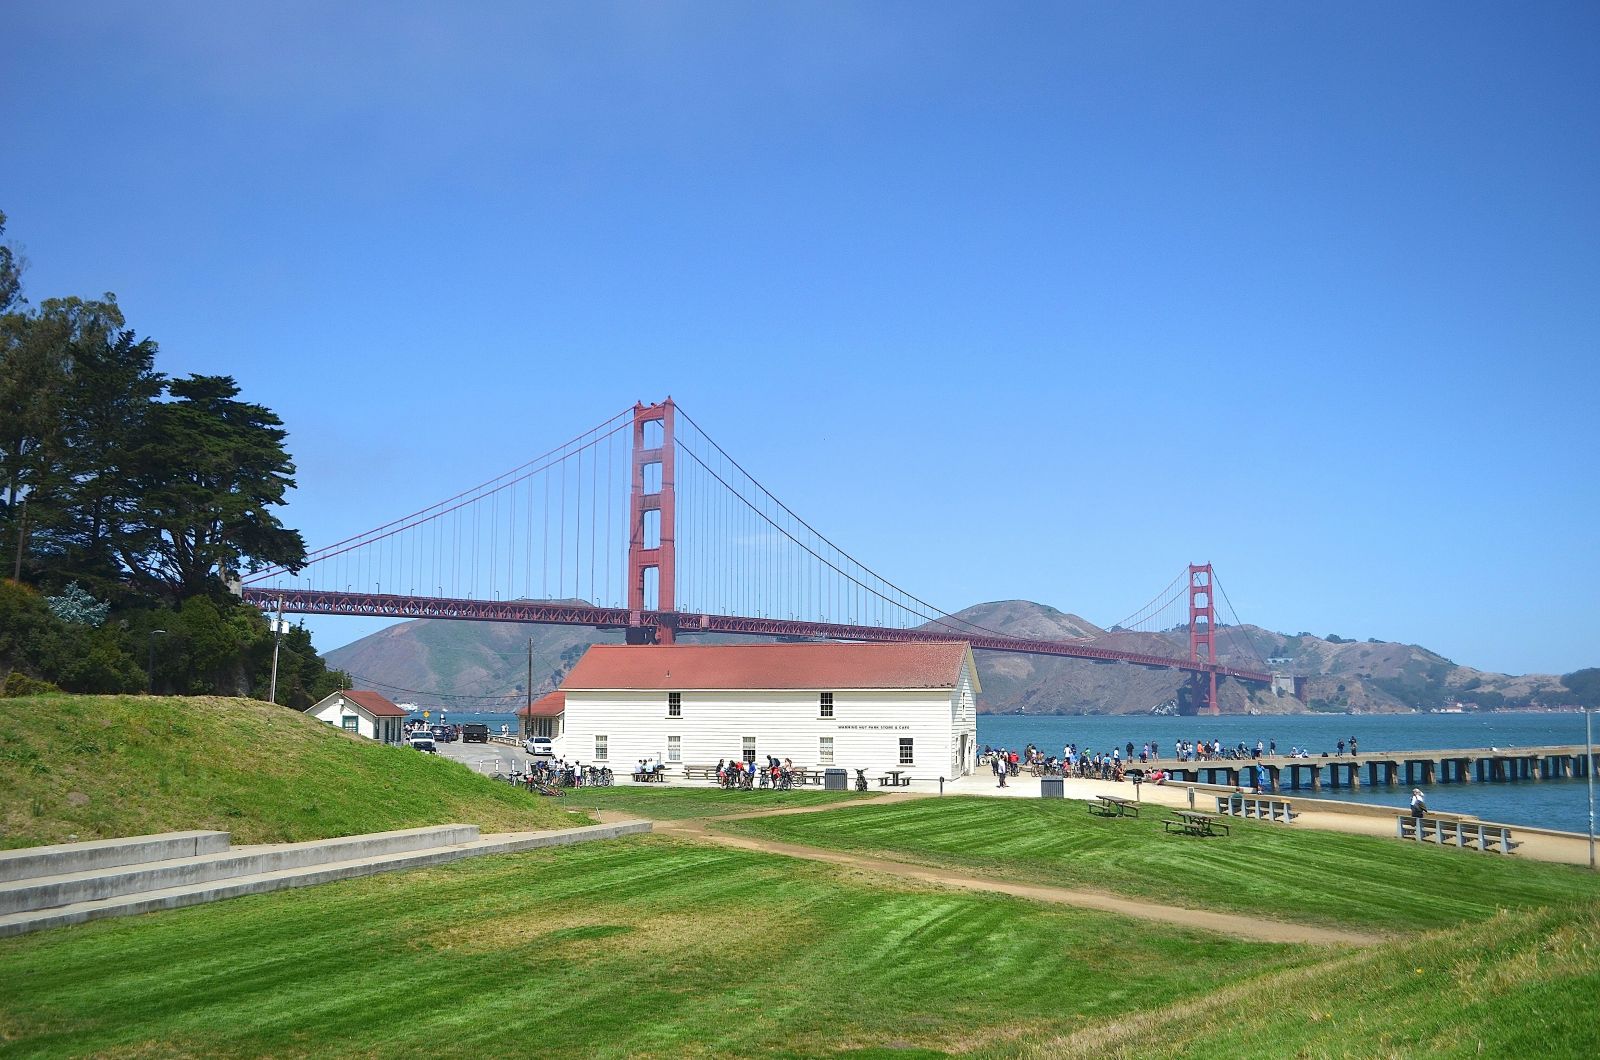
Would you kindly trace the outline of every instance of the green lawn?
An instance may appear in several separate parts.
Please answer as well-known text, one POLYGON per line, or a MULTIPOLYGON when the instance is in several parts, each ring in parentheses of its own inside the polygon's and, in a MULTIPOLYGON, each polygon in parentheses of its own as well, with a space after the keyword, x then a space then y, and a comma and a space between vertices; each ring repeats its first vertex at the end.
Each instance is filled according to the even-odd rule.
POLYGON ((1191 997, 1216 979, 1260 975, 1324 958, 1329 950, 1269 946, 1136 924, 1116 917, 1013 899, 842 876, 829 866, 650 837, 482 860, 0 940, 0 1041, 6 1051, 36 1055, 501 1055, 521 1052, 590 1056, 802 1053, 903 1043, 950 1048, 1021 1030, 1042 1039, 1080 1029, 1086 1022, 1191 997))
POLYGON ((231 831, 236 843, 295 841, 452 822, 476 823, 486 832, 571 826, 573 819, 564 806, 493 781, 449 760, 350 736, 289 709, 257 701, 207 697, 51 696, 0 701, 0 848, 205 828, 231 831))
POLYGON ((1105 819, 1089 814, 1082 802, 965 797, 849 807, 833 811, 720 823, 716 827, 741 834, 962 868, 1015 879, 1097 889, 1176 904, 1265 915, 1286 920, 1384 930, 1416 930, 1487 918, 1502 908, 1521 909, 1600 898, 1600 877, 1583 869, 1256 822, 1234 822, 1231 836, 1203 839, 1164 833, 1156 812, 1137 819, 1105 819))
POLYGON ((562 800, 569 809, 603 809, 630 813, 656 820, 667 820, 733 814, 877 798, 876 794, 812 790, 776 791, 771 790, 727 791, 709 784, 703 788, 684 788, 647 785, 632 786, 624 779, 616 786, 608 788, 584 788, 569 791, 562 800))

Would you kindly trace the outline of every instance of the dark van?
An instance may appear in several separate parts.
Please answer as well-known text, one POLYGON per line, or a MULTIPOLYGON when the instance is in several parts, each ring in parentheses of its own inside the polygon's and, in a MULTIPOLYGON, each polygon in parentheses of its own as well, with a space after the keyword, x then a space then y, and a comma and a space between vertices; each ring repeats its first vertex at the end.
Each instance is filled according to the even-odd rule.
POLYGON ((469 723, 462 726, 462 742, 488 743, 488 728, 486 724, 476 723, 469 723))

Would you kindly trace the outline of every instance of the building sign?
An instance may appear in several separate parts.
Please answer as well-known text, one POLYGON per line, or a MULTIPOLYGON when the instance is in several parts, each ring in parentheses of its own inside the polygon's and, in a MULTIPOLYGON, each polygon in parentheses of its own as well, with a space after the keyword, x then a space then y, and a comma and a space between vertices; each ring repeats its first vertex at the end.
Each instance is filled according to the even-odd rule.
POLYGON ((835 727, 842 730, 910 730, 911 726, 907 724, 840 724, 835 727))

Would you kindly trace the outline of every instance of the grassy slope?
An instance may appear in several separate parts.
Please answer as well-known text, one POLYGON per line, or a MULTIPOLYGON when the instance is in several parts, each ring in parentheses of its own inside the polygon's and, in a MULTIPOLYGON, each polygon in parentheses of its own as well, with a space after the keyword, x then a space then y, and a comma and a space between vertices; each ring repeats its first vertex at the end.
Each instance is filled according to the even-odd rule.
POLYGON ((592 1056, 805 1053, 899 1041, 933 1045, 1021 1027, 1044 1036, 1071 1032, 1092 1019, 1191 997, 1216 978, 1303 965, 1324 953, 1129 926, 1120 918, 1011 899, 844 877, 816 863, 651 838, 487 859, 0 941, 0 1035, 28 1054, 249 1055, 503 1055, 510 1052, 592 1056))
POLYGON ((352 737, 297 713, 256 701, 205 697, 55 696, 0 701, 0 848, 89 839, 199 828, 229 830, 237 843, 293 841, 451 822, 475 823, 487 832, 569 826, 573 819, 565 808, 487 779, 447 760, 352 737))
POLYGON ((1082 803, 964 798, 853 807, 828 812, 731 822, 717 826, 749 835, 978 870, 1010 878, 1094 888, 1178 904, 1262 914, 1288 920, 1399 930, 1439 927, 1491 916, 1498 908, 1524 908, 1600 898, 1600 877, 1581 869, 1254 822, 1234 822, 1231 836, 1203 840, 1165 833, 1153 813, 1139 819, 1103 819, 1087 813, 1082 803))
POLYGON ((830 804, 836 802, 877 798, 876 794, 806 790, 781 792, 768 790, 726 791, 709 785, 705 788, 671 788, 654 785, 630 787, 624 778, 622 787, 571 789, 564 800, 569 809, 597 809, 621 811, 656 820, 668 820, 742 813, 773 809, 830 804))

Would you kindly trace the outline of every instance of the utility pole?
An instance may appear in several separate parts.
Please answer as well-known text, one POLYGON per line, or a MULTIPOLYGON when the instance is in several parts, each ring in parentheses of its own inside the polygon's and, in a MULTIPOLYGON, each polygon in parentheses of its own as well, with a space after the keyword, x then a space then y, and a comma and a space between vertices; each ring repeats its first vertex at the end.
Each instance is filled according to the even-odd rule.
POLYGON ((269 689, 269 702, 276 703, 276 689, 280 648, 284 622, 283 615, 284 603, 282 595, 278 599, 278 612, 274 624, 275 635, 273 656, 269 689))
POLYGON ((533 701, 533 639, 530 635, 528 642, 527 673, 527 679, 525 687, 526 697, 526 703, 528 710, 529 724, 531 724, 531 708, 533 701))

